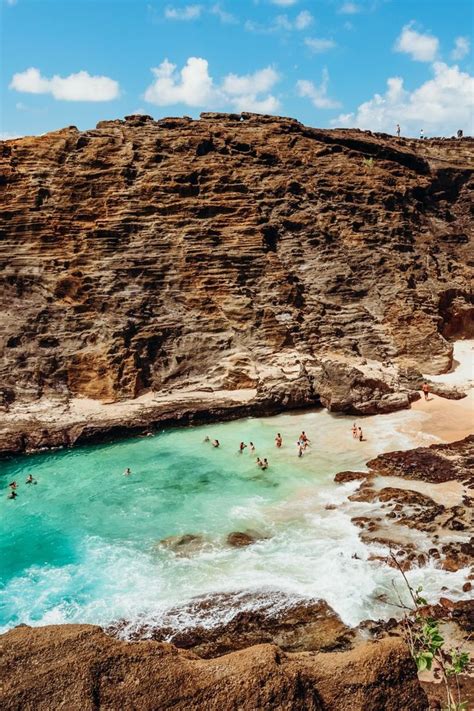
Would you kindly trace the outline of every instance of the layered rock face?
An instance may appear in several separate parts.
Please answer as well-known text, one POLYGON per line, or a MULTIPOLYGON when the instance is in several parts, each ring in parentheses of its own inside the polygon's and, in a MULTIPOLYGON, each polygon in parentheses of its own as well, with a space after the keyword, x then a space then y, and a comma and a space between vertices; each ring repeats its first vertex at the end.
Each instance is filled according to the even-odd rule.
POLYGON ((408 405, 411 394, 400 373, 441 371, 450 367, 452 350, 445 337, 474 335, 469 242, 473 224, 469 208, 474 140, 415 141, 351 130, 316 130, 289 119, 251 115, 203 114, 200 120, 172 118, 155 121, 143 115, 99 123, 95 130, 80 132, 73 127, 41 136, 1 143, 1 268, 2 392, 4 408, 45 398, 66 400, 78 396, 110 401, 132 399, 150 391, 170 395, 186 390, 247 391, 254 402, 288 407, 321 402, 334 410, 363 413, 408 405))
POLYGON ((314 654, 310 653, 286 654, 274 645, 259 645, 211 660, 204 660, 192 653, 179 650, 171 645, 152 642, 127 643, 111 639, 97 627, 86 625, 62 625, 35 629, 19 627, 0 637, 1 658, 0 665, 1 679, 0 697, 3 711, 26 709, 45 711, 60 708, 85 711, 100 709, 136 709, 154 711, 173 708, 177 711, 233 711, 237 709, 303 711, 386 711, 426 711, 428 703, 416 677, 416 668, 404 644, 398 639, 387 639, 344 653, 314 654))

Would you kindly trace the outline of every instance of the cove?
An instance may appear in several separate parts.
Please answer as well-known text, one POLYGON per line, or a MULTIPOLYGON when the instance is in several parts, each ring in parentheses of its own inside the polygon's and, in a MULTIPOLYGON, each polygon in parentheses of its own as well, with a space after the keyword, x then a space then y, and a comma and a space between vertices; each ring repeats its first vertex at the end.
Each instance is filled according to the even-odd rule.
MULTIPOLYGON (((368 556, 377 551, 377 544, 364 545, 350 519, 355 510, 346 499, 359 483, 334 484, 334 473, 348 469, 365 469, 365 462, 379 453, 441 441, 427 430, 427 412, 415 409, 359 419, 367 439, 364 443, 351 439, 352 418, 335 416, 321 410, 164 431, 150 437, 15 458, 1 463, 0 534, 0 630, 22 623, 34 625, 69 622, 87 622, 106 625, 118 619, 159 624, 163 616, 199 596, 246 591, 296 599, 323 599, 351 626, 366 618, 390 617, 394 612, 385 602, 391 595, 394 570, 368 556), (189 533, 202 535, 204 544, 188 555, 179 555, 158 543, 165 537, 189 533), (225 542, 229 532, 253 530, 260 539, 246 548, 233 548, 225 542), (298 459, 296 442, 302 429, 311 439, 311 448, 298 459), (237 453, 240 440, 256 443, 256 453, 237 453), (7 500, 8 484, 14 479, 19 483, 17 500, 7 500), (255 456, 267 457, 271 466, 264 473, 255 465, 255 456), (206 436, 221 440, 219 450, 203 441, 206 436), (273 441, 277 432, 283 435, 283 447, 278 451, 273 441), (23 483, 30 472, 38 482, 35 486, 23 483), (124 468, 131 467, 132 475, 123 477, 124 468)), ((413 584, 422 582, 428 598, 435 600, 444 585, 453 599, 462 598, 463 570, 453 573, 436 568, 434 563, 408 573, 413 584)), ((203 612, 201 623, 209 625, 219 623, 229 610, 203 612)), ((419 531, 412 532, 421 551, 430 544, 419 531)), ((177 628, 190 622, 177 612, 172 622, 177 628)))

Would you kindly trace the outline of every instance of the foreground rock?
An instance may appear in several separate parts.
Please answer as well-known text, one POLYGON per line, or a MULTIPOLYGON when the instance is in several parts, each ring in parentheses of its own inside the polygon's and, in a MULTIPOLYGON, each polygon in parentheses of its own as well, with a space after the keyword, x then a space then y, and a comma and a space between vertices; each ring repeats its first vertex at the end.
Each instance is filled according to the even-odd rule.
POLYGON ((177 711, 233 711, 237 709, 301 711, 390 711, 427 711, 427 699, 418 682, 415 666, 401 640, 388 639, 368 644, 350 652, 319 654, 306 653, 286 654, 274 645, 259 645, 212 660, 204 660, 191 653, 179 650, 171 645, 152 642, 127 643, 110 638, 97 627, 86 625, 62 625, 34 629, 21 626, 0 637, 1 706, 3 711, 66 709, 88 711, 99 709, 136 709, 154 711, 171 708, 177 711))
POLYGON ((203 114, 202 119, 136 117, 99 123, 94 130, 80 132, 74 126, 39 137, 28 137, 0 143, 0 262, 1 394, 0 452, 17 452, 143 432, 148 426, 222 419, 323 403, 334 411, 363 414, 408 407, 419 387, 418 372, 442 372, 451 366, 452 348, 446 339, 474 335, 469 248, 473 220, 469 210, 474 141, 416 141, 352 130, 316 130, 291 119, 246 114, 203 114))

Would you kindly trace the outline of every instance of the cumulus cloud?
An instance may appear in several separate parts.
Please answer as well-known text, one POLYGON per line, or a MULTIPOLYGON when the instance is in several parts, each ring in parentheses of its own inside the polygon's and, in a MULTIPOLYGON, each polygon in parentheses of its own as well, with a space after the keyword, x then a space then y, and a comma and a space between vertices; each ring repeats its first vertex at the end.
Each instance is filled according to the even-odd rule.
POLYGON ((470 42, 468 37, 459 36, 455 40, 455 46, 451 54, 451 58, 454 60, 459 60, 465 57, 470 51, 470 42))
POLYGON ((343 14, 356 14, 360 11, 360 7, 356 4, 353 2, 346 2, 340 7, 339 12, 343 14))
POLYGON ((10 88, 20 92, 35 94, 51 94, 56 100, 77 101, 92 101, 96 102, 113 100, 120 95, 119 83, 105 76, 91 76, 87 71, 81 71, 63 78, 58 75, 48 78, 41 75, 39 69, 31 67, 23 72, 14 74, 10 84, 10 88))
POLYGON ((184 21, 188 21, 196 19, 200 17, 202 10, 202 6, 197 4, 192 5, 188 5, 182 8, 176 8, 172 6, 166 6, 164 14, 166 19, 184 21))
POLYGON ((297 92, 300 97, 309 98, 316 108, 325 109, 332 109, 340 107, 340 103, 328 96, 329 75, 328 70, 324 67, 322 74, 322 82, 318 85, 308 80, 298 80, 296 86, 297 92))
POLYGON ((442 62, 435 62, 432 67, 433 77, 411 92, 405 89, 403 79, 399 77, 388 78, 386 94, 375 94, 373 98, 359 106, 356 112, 341 115, 331 122, 333 126, 343 126, 394 133, 396 123, 400 123, 403 132, 407 135, 417 135, 422 127, 426 135, 453 135, 457 129, 461 128, 468 134, 473 132, 472 98, 474 94, 474 78, 467 73, 461 71, 457 65, 449 66, 442 62))
POLYGON ((438 52, 439 46, 439 39, 432 35, 420 33, 413 29, 413 22, 404 26, 400 35, 396 41, 395 47, 396 51, 409 54, 413 60, 425 62, 432 62, 435 58, 438 52))
POLYGON ((183 68, 178 72, 177 67, 166 59, 156 68, 151 69, 155 78, 152 84, 146 89, 144 97, 147 102, 162 106, 181 103, 193 107, 218 108, 232 107, 236 111, 252 111, 271 114, 279 109, 279 100, 269 92, 279 80, 279 75, 271 66, 246 75, 227 74, 220 84, 216 84, 210 74, 207 59, 190 57, 183 68))
POLYGON ((306 46, 314 53, 323 53, 327 51, 336 47, 336 42, 330 39, 320 38, 313 38, 307 37, 304 41, 306 46))

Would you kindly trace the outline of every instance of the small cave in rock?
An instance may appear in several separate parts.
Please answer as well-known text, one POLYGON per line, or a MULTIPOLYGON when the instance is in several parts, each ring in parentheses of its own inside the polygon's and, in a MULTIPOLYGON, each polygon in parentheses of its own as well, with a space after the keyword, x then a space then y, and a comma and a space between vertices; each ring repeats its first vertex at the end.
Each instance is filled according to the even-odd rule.
POLYGON ((469 339, 474 338, 474 293, 456 289, 451 289, 446 291, 441 295, 438 308, 440 321, 438 328, 440 333, 448 340, 465 339, 469 339))
POLYGON ((277 227, 273 225, 264 225, 262 228, 263 245, 264 251, 276 252, 279 239, 280 236, 277 227))

